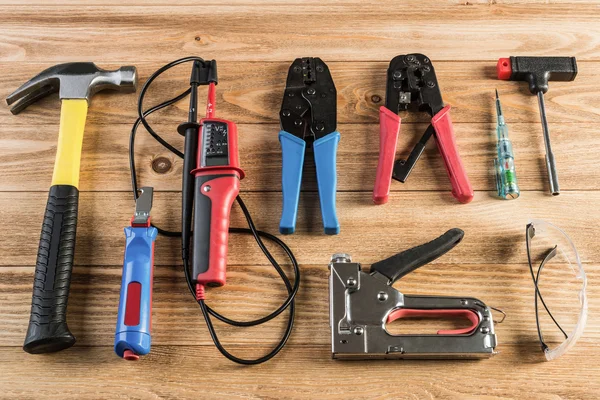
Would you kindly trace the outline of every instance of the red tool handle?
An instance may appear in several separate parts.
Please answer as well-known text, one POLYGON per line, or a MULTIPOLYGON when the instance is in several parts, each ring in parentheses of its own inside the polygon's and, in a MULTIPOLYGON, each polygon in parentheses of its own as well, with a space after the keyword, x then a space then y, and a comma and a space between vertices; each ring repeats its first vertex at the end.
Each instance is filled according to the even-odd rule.
MULTIPOLYGON (((239 167, 237 128, 233 122, 215 118, 206 118, 201 120, 202 128, 198 151, 197 168, 192 171, 195 177, 194 214, 193 255, 193 276, 197 285, 206 286, 221 286, 225 284, 230 210, 235 199, 239 192, 240 180, 244 177, 244 173, 239 167)), ((206 112, 210 113, 215 110, 209 105, 206 112)), ((213 101, 209 92, 209 104, 213 101)))
POLYGON ((373 202, 376 204, 383 204, 387 203, 389 195, 394 164, 397 142, 401 124, 401 118, 396 114, 387 108, 382 106, 379 113, 380 121, 380 136, 379 157, 373 194, 373 202))
POLYGON ((452 186, 452 194, 460 203, 468 203, 474 198, 474 193, 465 169, 457 149, 453 127, 449 112, 451 107, 446 106, 432 118, 432 124, 436 133, 436 141, 439 151, 442 156, 448 176, 452 186))
POLYGON ((194 277, 198 284, 209 286, 223 286, 226 281, 226 271, 230 212, 233 202, 238 194, 240 186, 240 174, 234 169, 212 170, 205 171, 200 170, 195 173, 196 184, 193 239, 194 245, 193 263, 194 277))

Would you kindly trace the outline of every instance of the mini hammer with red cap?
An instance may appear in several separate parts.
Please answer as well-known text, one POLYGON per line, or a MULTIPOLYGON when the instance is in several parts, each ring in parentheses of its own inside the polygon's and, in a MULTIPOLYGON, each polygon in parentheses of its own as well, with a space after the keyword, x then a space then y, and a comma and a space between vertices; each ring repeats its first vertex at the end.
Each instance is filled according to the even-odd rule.
POLYGON ((517 81, 527 81, 529 85, 529 89, 531 93, 537 95, 538 99, 545 145, 546 155, 546 164, 548 173, 550 189, 552 195, 558 195, 560 192, 554 157, 551 148, 548 125, 546 117, 544 98, 544 93, 548 92, 548 81, 573 81, 577 74, 577 66, 575 57, 515 57, 511 56, 510 58, 499 58, 497 65, 497 74, 499 79, 517 81))

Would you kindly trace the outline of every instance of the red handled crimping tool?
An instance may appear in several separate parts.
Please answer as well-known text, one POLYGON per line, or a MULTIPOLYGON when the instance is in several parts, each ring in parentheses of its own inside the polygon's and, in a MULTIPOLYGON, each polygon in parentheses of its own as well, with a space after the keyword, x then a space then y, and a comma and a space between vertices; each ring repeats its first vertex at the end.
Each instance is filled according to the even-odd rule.
POLYGON ((386 104, 380 108, 380 152, 373 195, 374 204, 385 204, 388 200, 391 182, 391 177, 404 183, 422 153, 428 140, 434 135, 452 186, 452 194, 460 203, 469 203, 475 195, 458 152, 449 112, 451 107, 444 105, 433 66, 429 58, 421 54, 397 55, 390 63, 387 74, 386 104), (419 111, 427 111, 432 117, 431 124, 409 155, 408 159, 394 162, 397 141, 402 119, 396 114, 402 110, 407 110, 410 104, 416 104, 419 111))

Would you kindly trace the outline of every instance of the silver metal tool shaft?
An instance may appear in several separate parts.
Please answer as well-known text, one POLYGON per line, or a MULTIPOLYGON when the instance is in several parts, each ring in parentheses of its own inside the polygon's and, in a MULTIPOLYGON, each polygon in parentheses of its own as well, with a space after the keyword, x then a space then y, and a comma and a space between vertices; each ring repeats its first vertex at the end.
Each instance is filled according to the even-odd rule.
POLYGON ((539 105, 542 126, 546 153, 546 163, 549 181, 550 191, 553 196, 559 195, 560 191, 554 156, 551 147, 548 124, 546 116, 545 108, 544 95, 542 91, 538 91, 537 94, 539 105))

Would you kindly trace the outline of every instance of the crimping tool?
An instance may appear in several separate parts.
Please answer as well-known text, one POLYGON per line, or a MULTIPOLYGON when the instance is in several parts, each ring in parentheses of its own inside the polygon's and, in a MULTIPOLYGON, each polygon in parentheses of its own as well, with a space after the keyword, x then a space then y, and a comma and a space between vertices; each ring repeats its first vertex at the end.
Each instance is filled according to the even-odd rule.
POLYGON ((390 63, 387 74, 386 104, 380 108, 380 153, 373 196, 374 204, 385 204, 388 200, 391 182, 391 177, 404 183, 423 152, 427 141, 434 135, 452 186, 452 194, 460 203, 468 203, 475 196, 458 151, 449 112, 451 106, 444 106, 441 94, 433 66, 429 58, 422 54, 397 55, 390 63), (396 114, 402 110, 407 110, 410 104, 416 104, 419 111, 427 111, 432 117, 431 123, 406 160, 394 161, 397 141, 402 119, 396 114))
POLYGON ((330 266, 329 292, 330 298, 330 321, 332 333, 332 357, 338 359, 449 358, 486 358, 492 356, 497 343, 491 309, 478 299, 463 297, 442 297, 405 295, 392 287, 393 283, 407 274, 445 254, 462 240, 464 232, 456 227, 430 242, 405 251, 372 265, 369 274, 361 270, 361 265, 353 262, 348 254, 334 254, 330 266), (402 318, 448 318, 467 319, 471 325, 465 329, 441 330, 434 334, 391 335, 385 325, 402 318))
POLYGON ((325 234, 339 234, 340 229, 336 214, 336 156, 340 134, 336 129, 336 89, 327 65, 319 58, 308 57, 295 59, 289 69, 280 114, 281 130, 278 135, 282 150, 282 185, 283 207, 279 230, 283 234, 290 234, 295 231, 304 159, 306 149, 313 150, 322 217, 325 234))
POLYGON ((142 187, 139 196, 136 201, 136 208, 129 227, 124 228, 126 241, 117 323, 114 346, 114 350, 118 356, 128 360, 138 360, 139 356, 148 354, 151 346, 151 317, 154 258, 154 244, 158 233, 156 228, 151 226, 150 219, 153 197, 153 187, 142 187))

